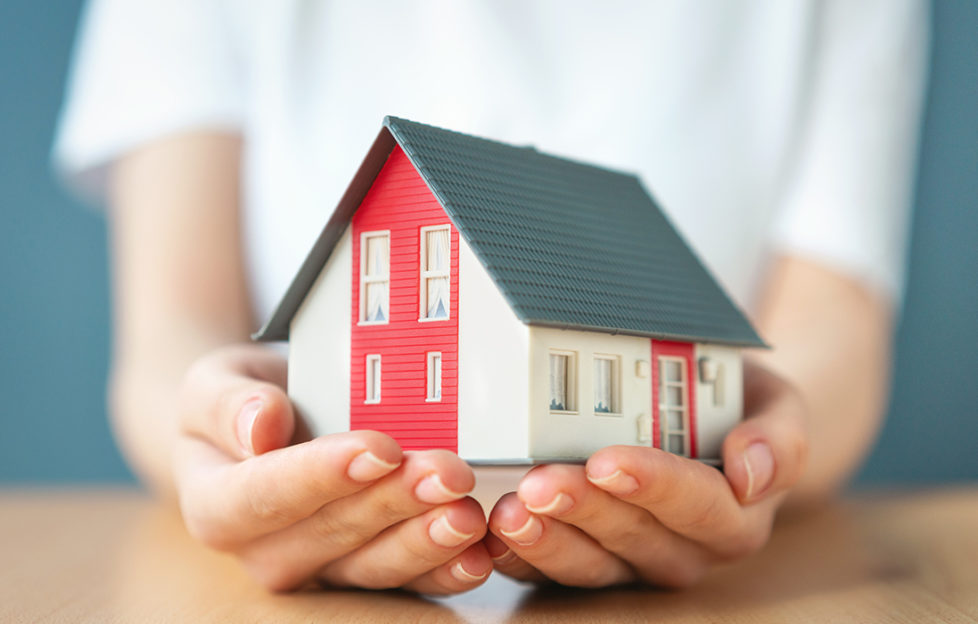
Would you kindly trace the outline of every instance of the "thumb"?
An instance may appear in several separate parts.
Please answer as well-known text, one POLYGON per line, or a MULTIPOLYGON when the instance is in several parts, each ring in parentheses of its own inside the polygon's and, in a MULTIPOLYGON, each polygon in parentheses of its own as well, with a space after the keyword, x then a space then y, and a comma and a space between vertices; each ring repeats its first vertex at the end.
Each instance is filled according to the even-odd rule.
POLYGON ((240 460, 288 445, 294 436, 296 425, 293 409, 284 389, 274 381, 283 378, 278 368, 285 368, 284 359, 260 347, 242 346, 218 350, 201 358, 191 366, 187 373, 181 390, 180 413, 180 428, 182 433, 203 439, 233 458, 240 460))
POLYGON ((725 440, 723 446, 724 472, 741 504, 752 503, 785 491, 794 485, 802 475, 807 460, 808 442, 806 427, 806 408, 801 397, 789 383, 767 369, 754 364, 745 367, 745 420, 732 430, 725 440))

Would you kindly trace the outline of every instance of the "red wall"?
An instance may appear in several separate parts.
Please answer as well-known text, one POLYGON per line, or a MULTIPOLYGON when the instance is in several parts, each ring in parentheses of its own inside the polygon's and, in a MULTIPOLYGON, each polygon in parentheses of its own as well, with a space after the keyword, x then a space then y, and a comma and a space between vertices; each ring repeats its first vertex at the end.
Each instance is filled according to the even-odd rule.
POLYGON ((689 407, 690 446, 690 453, 693 458, 698 457, 696 431, 696 407, 694 390, 697 372, 694 367, 693 354, 693 345, 689 343, 667 341, 651 340, 652 367, 653 447, 662 448, 659 407, 659 366, 658 357, 663 356, 681 357, 685 359, 687 368, 687 403, 689 407))
POLYGON ((457 453, 458 339, 458 231, 451 226, 450 319, 419 323, 420 264, 420 227, 450 223, 449 219, 398 145, 394 150, 352 219, 353 265, 351 322, 352 326, 351 361, 351 429, 373 429, 388 433, 406 449, 444 448, 457 453), (380 325, 359 326, 360 254, 361 232, 390 230, 389 323, 380 325), (426 352, 442 352, 442 401, 426 403, 426 352), (377 404, 365 404, 365 369, 367 354, 381 354, 381 401, 377 404))

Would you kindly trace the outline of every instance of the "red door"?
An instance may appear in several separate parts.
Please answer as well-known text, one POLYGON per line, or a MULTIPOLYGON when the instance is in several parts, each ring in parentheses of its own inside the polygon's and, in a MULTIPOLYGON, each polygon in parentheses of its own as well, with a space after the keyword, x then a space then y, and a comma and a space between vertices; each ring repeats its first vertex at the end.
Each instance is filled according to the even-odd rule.
POLYGON ((651 340, 652 364, 653 446, 688 457, 697 457, 695 426, 696 419, 694 386, 695 372, 693 365, 693 345, 689 343, 651 340))

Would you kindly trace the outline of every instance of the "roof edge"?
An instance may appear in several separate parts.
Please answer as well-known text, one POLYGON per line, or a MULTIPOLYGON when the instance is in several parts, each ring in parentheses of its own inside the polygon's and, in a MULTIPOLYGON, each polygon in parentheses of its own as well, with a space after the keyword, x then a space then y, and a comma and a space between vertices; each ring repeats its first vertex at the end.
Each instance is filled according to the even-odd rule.
POLYGON ((646 332, 616 329, 606 327, 567 323, 557 323, 550 321, 525 320, 520 319, 526 326, 575 331, 581 331, 664 340, 722 345, 730 347, 772 349, 755 331, 756 341, 717 338, 706 336, 695 336, 687 334, 675 334, 659 332, 646 332))
POLYGON ((553 159, 599 171, 633 178, 641 181, 641 175, 636 171, 628 169, 617 168, 547 151, 543 151, 531 143, 521 145, 469 132, 458 131, 432 124, 425 123, 391 115, 385 115, 383 122, 383 126, 391 130, 400 145, 404 146, 397 127, 398 123, 404 123, 462 136, 509 148, 528 150, 553 159))
POLYGON ((288 340, 291 322, 328 260, 352 217, 374 182, 397 143, 389 129, 385 117, 385 123, 313 246, 270 318, 261 329, 250 336, 254 341, 267 342, 288 340))

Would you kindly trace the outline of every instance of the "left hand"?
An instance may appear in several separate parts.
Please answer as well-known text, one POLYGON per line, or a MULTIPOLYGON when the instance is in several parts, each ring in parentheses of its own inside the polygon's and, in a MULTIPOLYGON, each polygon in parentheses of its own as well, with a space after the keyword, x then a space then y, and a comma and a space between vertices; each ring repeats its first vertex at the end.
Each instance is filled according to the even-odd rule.
POLYGON ((632 446, 610 446, 595 453, 584 466, 559 464, 539 466, 526 474, 516 491, 499 499, 491 514, 485 543, 498 571, 521 580, 536 581, 550 580, 570 586, 597 587, 638 581, 664 587, 686 587, 698 581, 714 563, 743 557, 761 548, 768 540, 775 512, 803 471, 807 453, 806 409, 798 393, 784 380, 759 365, 745 362, 745 420, 731 431, 723 443, 724 472, 699 462, 652 448, 632 446))

